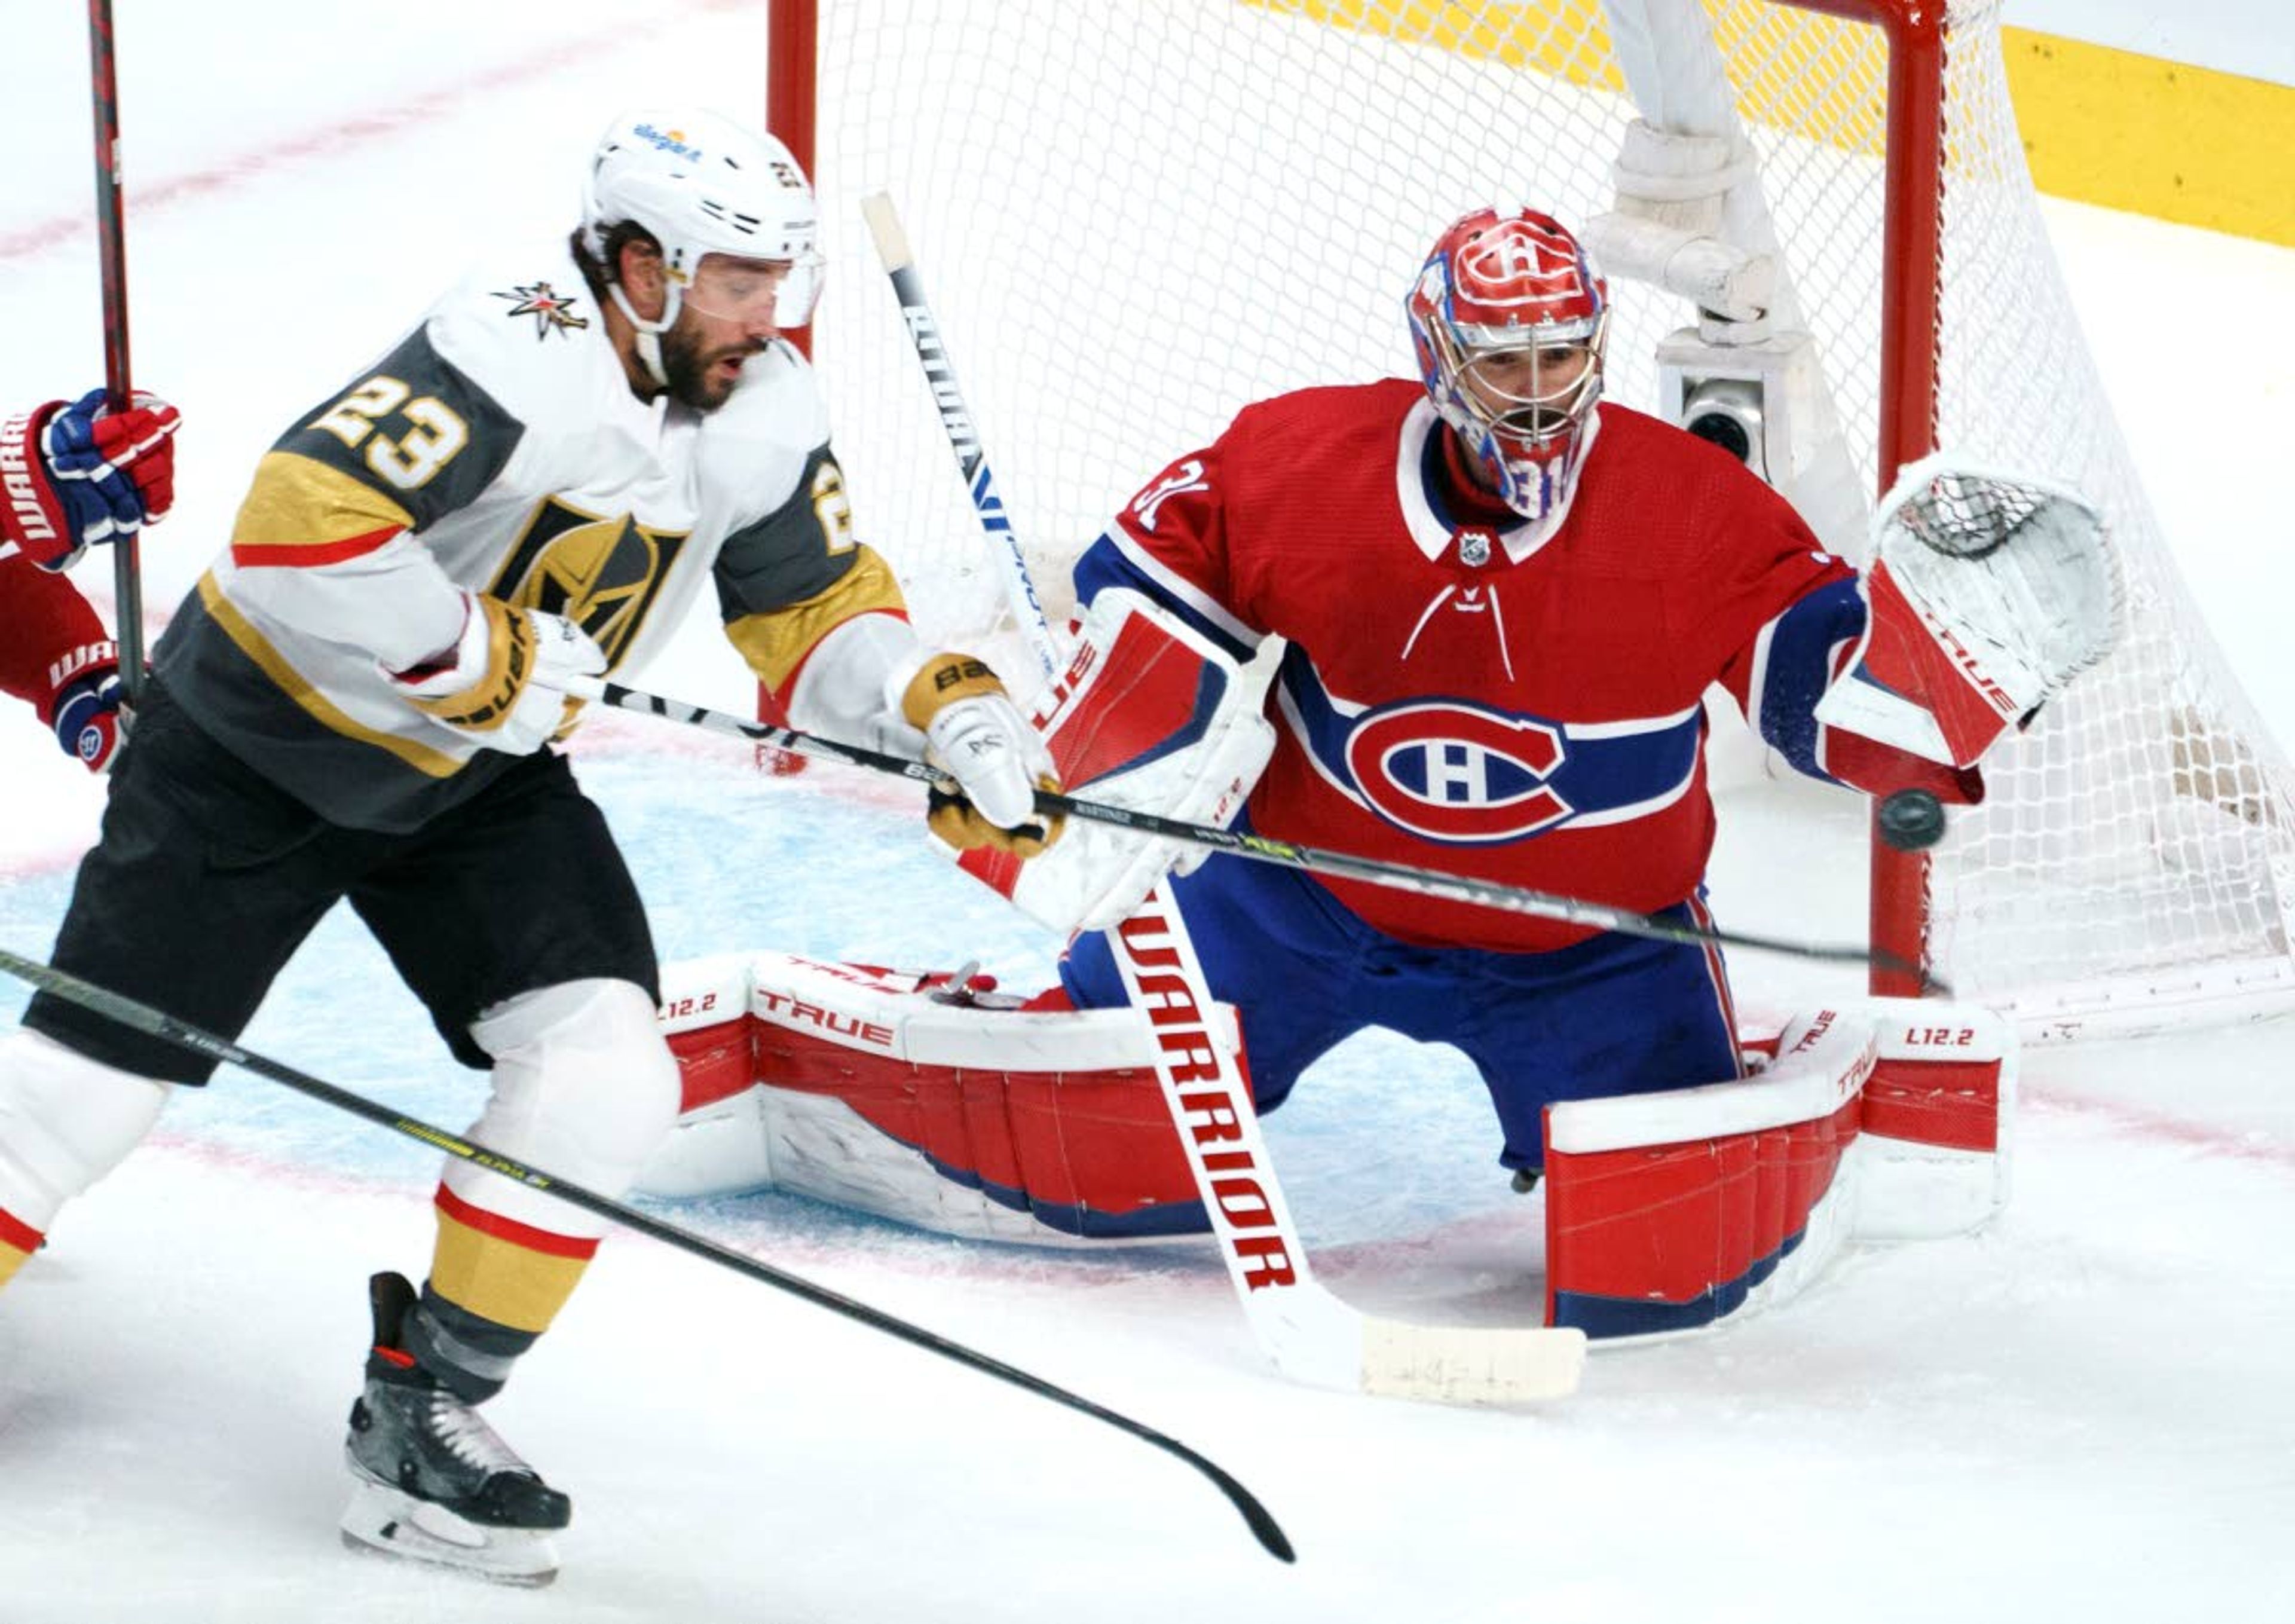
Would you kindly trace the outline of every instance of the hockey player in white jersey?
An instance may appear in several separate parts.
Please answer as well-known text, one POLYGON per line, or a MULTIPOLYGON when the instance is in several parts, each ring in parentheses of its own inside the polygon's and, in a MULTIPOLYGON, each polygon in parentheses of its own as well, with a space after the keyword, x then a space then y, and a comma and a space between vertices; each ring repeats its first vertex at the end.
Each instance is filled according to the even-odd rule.
MULTIPOLYGON (((575 724, 574 680, 642 666, 702 591, 714 591, 729 636, 802 728, 938 760, 966 792, 932 814, 943 833, 1033 853, 1058 831, 1028 821, 1050 762, 992 673, 976 660, 919 646, 891 569, 856 536, 808 364, 780 333, 807 320, 821 277, 811 187, 780 143, 708 114, 678 110, 617 118, 592 156, 584 217, 573 235, 465 281, 368 369, 303 414, 260 462, 228 544, 175 616, 53 956, 58 967, 215 1032, 238 1034, 294 948, 338 900, 349 899, 460 1059, 493 1075, 473 1139, 609 1195, 627 1187, 678 1109, 678 1071, 656 1026, 657 960, 639 898, 602 819, 550 744, 575 724)), ((451 1161, 437 1194, 437 1242, 425 1285, 384 1272, 370 1281, 375 1333, 347 1446, 355 1489, 343 1527, 349 1539, 532 1583, 549 1578, 570 1507, 475 1415, 565 1303, 600 1238, 602 1220, 463 1161, 451 1161)), ((43 995, 0 1046, 0 1282, 37 1248, 63 1204, 121 1161, 151 1126, 171 1086, 203 1084, 211 1064, 43 995)))

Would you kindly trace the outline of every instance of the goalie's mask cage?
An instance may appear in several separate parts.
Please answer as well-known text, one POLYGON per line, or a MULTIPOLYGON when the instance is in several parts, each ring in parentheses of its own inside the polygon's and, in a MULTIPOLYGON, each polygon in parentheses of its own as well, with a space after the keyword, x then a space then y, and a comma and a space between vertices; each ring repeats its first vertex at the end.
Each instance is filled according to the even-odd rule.
POLYGON ((668 292, 660 317, 646 321, 633 310, 612 265, 605 265, 609 295, 640 334, 640 353, 657 383, 665 383, 657 341, 676 322, 686 292, 709 253, 788 265, 774 296, 772 320, 782 329, 801 328, 811 320, 821 287, 823 261, 817 244, 818 207, 803 167, 782 142, 710 111, 638 110, 617 116, 602 134, 593 153, 584 193, 583 243, 592 257, 603 263, 608 231, 626 221, 644 227, 660 247, 668 292))
POLYGON ((1040 592, 1057 615, 1068 564, 1157 467, 1215 437, 1242 405, 1291 388, 1417 373, 1393 303, 1445 221, 1489 199, 1533 200, 1590 241, 1611 285, 1605 399, 1663 415, 1668 337, 1745 339, 1701 351, 1711 363, 1806 333, 1818 390, 1765 403, 1770 428, 1793 406, 1811 469, 1834 461, 1849 535, 1897 470, 1940 445, 2073 487, 2103 513, 2126 574, 2127 636, 1988 763, 1986 804, 1960 812, 1930 861, 1874 848, 1876 944, 1924 959, 1961 994, 2015 1005, 2029 1032, 2060 1034, 2194 1013, 2250 1014, 2295 1002, 2295 778, 2227 671, 2182 583, 2131 466, 2054 267, 2006 90, 1997 0, 1538 0, 1425 6, 1402 0, 1008 0, 981 7, 913 0, 773 0, 771 120, 820 179, 824 249, 848 296, 825 302, 813 338, 845 465, 877 546, 902 570, 927 637, 977 637, 1002 608, 994 573, 857 211, 862 195, 889 189, 902 208, 1040 592), (1709 235, 1776 266, 1763 322, 1736 331, 1631 270, 1590 227, 1614 208, 1625 132, 1637 118, 1728 154, 1709 235))
POLYGON ((1460 218, 1442 233, 1429 254, 1405 304, 1415 351, 1430 400, 1488 487, 1522 518, 1536 520, 1566 512, 1573 482, 1591 442, 1590 420, 1600 398, 1602 355, 1607 324, 1607 290, 1576 238, 1550 216, 1527 210, 1481 209, 1460 218))

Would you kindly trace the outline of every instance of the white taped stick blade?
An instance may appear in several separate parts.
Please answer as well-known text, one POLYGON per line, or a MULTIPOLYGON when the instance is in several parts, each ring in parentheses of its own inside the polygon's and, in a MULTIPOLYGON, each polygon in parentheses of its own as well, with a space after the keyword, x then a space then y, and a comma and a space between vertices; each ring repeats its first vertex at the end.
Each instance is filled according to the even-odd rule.
POLYGON ((1368 1393, 1458 1405, 1502 1405, 1546 1401, 1570 1396, 1580 1385, 1587 1352, 1586 1334, 1575 1328, 1444 1327, 1366 1317, 1363 1320, 1362 1390, 1368 1393))

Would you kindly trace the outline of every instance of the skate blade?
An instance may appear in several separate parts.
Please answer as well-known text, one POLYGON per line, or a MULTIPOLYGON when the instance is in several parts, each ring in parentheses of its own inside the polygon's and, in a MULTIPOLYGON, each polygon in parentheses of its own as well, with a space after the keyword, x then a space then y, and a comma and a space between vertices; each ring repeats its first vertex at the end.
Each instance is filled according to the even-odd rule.
POLYGON ((550 1535, 536 1530, 490 1528, 475 1524, 438 1506, 415 1498, 386 1485, 362 1481, 339 1525, 345 1546, 460 1571, 500 1584, 532 1587, 548 1585, 557 1577, 559 1558, 550 1535))

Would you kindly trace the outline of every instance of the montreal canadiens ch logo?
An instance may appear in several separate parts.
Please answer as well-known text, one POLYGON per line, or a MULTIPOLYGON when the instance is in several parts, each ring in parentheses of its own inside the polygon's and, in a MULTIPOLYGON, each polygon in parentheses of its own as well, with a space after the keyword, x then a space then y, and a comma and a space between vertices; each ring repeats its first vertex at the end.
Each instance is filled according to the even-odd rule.
POLYGON ((1449 843, 1476 844, 1521 839, 1566 820, 1574 809, 1546 782, 1566 755, 1559 730, 1542 722, 1448 701, 1408 703, 1368 713, 1356 722, 1344 747, 1348 771, 1363 798, 1383 818, 1421 836, 1449 843))

